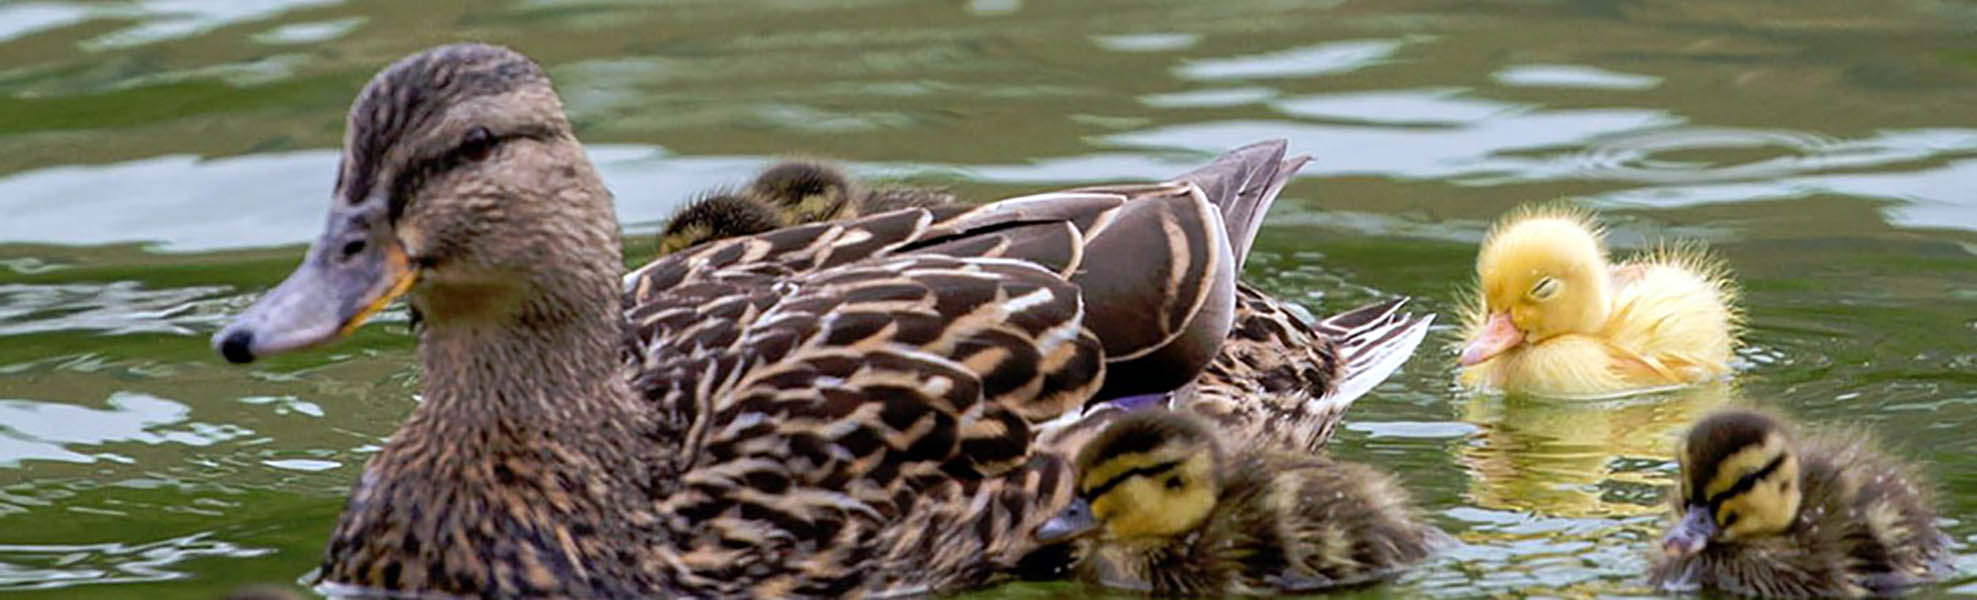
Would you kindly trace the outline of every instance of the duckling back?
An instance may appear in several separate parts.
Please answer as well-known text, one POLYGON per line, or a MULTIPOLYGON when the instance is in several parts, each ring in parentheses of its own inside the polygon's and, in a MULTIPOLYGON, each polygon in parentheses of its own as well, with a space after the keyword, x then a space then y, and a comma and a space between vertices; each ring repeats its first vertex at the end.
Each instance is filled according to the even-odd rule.
POLYGON ((1604 333, 1610 343, 1636 356, 1648 372, 1637 374, 1638 379, 1664 379, 1668 383, 1692 382, 1727 375, 1740 317, 1733 308, 1737 293, 1720 262, 1708 256, 1699 246, 1686 245, 1661 248, 1615 268, 1614 312, 1604 333))
POLYGON ((1274 453, 1253 459, 1259 464, 1245 471, 1265 477, 1261 482, 1234 486, 1248 495, 1234 500, 1226 528, 1243 574, 1235 591, 1247 594, 1301 593, 1377 581, 1394 575, 1430 557, 1451 538, 1437 528, 1424 524, 1409 494, 1391 475, 1363 464, 1274 453))

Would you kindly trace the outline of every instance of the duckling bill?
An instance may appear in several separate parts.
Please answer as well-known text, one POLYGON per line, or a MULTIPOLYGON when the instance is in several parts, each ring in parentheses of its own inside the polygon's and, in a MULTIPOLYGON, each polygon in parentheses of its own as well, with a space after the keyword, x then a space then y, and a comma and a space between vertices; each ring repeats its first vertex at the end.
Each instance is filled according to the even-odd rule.
POLYGON ((1679 455, 1682 467, 1679 492, 1673 499, 1675 521, 1661 541, 1663 556, 1649 571, 1652 584, 1672 591, 1696 589, 1769 598, 1852 598, 1887 595, 1932 580, 1944 565, 1946 539, 1937 527, 1928 492, 1915 477, 1913 468, 1878 451, 1866 435, 1857 431, 1834 432, 1798 438, 1778 418, 1752 411, 1730 409, 1702 419, 1689 431, 1679 455))
POLYGON ((1151 409, 1121 416, 1084 446, 1076 456, 1077 496, 1068 507, 1036 530, 1038 540, 1049 543, 1078 539, 1091 546, 1074 570, 1080 579, 1104 586, 1169 595, 1272 594, 1303 593, 1382 580, 1430 557, 1449 538, 1422 521, 1407 494, 1392 477, 1366 466, 1278 450, 1271 446, 1235 446, 1224 442, 1205 420, 1188 413, 1151 409))

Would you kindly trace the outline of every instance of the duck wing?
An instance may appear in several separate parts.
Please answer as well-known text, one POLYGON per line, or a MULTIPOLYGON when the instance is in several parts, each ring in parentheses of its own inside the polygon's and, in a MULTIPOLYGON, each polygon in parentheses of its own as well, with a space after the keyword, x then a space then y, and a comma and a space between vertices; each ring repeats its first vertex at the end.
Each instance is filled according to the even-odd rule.
MULTIPOLYGON (((1142 377, 1121 387, 1173 387, 1190 380, 1216 352, 1229 327, 1236 269, 1222 209, 1233 204, 1267 204, 1272 183, 1249 180, 1285 166, 1279 141, 1272 152, 1242 154, 1251 168, 1220 167, 1222 175, 1150 185, 1097 188, 1017 198, 979 207, 916 208, 729 239, 667 256, 625 277, 634 386, 654 402, 656 416, 672 429, 654 435, 679 446, 653 487, 661 521, 679 549, 672 559, 676 579, 709 589, 828 595, 864 590, 891 551, 912 547, 899 528, 919 524, 956 558, 979 566, 1022 553, 1023 531, 1069 496, 1064 464, 1029 461, 1033 426, 1107 393, 1119 372, 1142 377), (952 498, 929 507, 924 497, 952 498)), ((915 576, 889 582, 908 588, 972 572, 958 564, 920 564, 915 576)))
POLYGON ((1287 304, 1249 286, 1238 285, 1237 320, 1219 355, 1206 367, 1194 385, 1175 394, 1168 406, 1188 410, 1216 420, 1221 428, 1242 437, 1265 439, 1283 449, 1317 453, 1327 444, 1352 403, 1396 372, 1412 355, 1425 336, 1434 316, 1404 312, 1406 297, 1371 303, 1308 325, 1287 304))

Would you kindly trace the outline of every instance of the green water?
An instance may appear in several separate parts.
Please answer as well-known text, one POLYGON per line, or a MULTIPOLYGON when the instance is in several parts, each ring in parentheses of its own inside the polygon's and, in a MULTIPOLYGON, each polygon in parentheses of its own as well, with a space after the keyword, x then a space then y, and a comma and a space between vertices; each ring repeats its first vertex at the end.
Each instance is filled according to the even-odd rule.
MULTIPOLYGON (((1397 471, 1463 547, 1369 596, 1607 597, 1649 595, 1639 579, 1672 463, 1666 453, 1673 431, 1712 405, 1742 401, 1783 408, 1811 422, 1868 422, 1935 480, 1962 574, 1915 597, 1977 596, 1977 344, 1977 4, 1934 0, 1729 2, 1560 0, 1551 2, 1273 1, 669 2, 653 6, 568 0, 486 3, 305 0, 58 2, 0 2, 0 590, 27 597, 208 598, 244 582, 293 581, 310 570, 357 467, 413 405, 415 371, 401 313, 335 347, 240 368, 221 364, 204 341, 223 319, 288 272, 324 214, 347 103, 369 75, 403 53, 467 38, 513 45, 544 63, 617 195, 630 240, 638 240, 680 200, 791 153, 841 158, 861 174, 947 185, 971 198, 1176 173, 1213 151, 1275 135, 1318 157, 1273 211, 1248 276, 1323 313, 1385 294, 1405 294, 1448 316, 1488 220, 1523 201, 1568 197, 1604 211, 1623 251, 1668 235, 1706 240, 1728 259, 1745 288, 1751 327, 1735 384, 1600 404, 1470 397, 1451 390, 1452 359, 1437 346, 1354 408, 1338 451, 1397 471)), ((1080 596, 1073 585, 1023 585, 982 595, 1080 596)))

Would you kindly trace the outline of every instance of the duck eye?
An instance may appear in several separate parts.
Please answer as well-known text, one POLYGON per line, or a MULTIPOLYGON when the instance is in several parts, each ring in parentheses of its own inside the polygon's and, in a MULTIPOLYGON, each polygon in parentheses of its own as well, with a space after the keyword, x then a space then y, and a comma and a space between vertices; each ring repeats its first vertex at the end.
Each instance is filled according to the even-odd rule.
POLYGON ((1179 490, 1182 486, 1182 480, 1177 476, 1173 476, 1166 479, 1165 484, 1166 487, 1171 490, 1179 490))
POLYGON ((499 141, 486 127, 476 126, 467 132, 457 150, 459 156, 467 160, 477 162, 485 159, 490 155, 499 141))
POLYGON ((1529 293, 1530 298, 1541 301, 1547 300, 1556 295, 1561 285, 1557 279, 1552 277, 1545 277, 1535 284, 1529 293))

